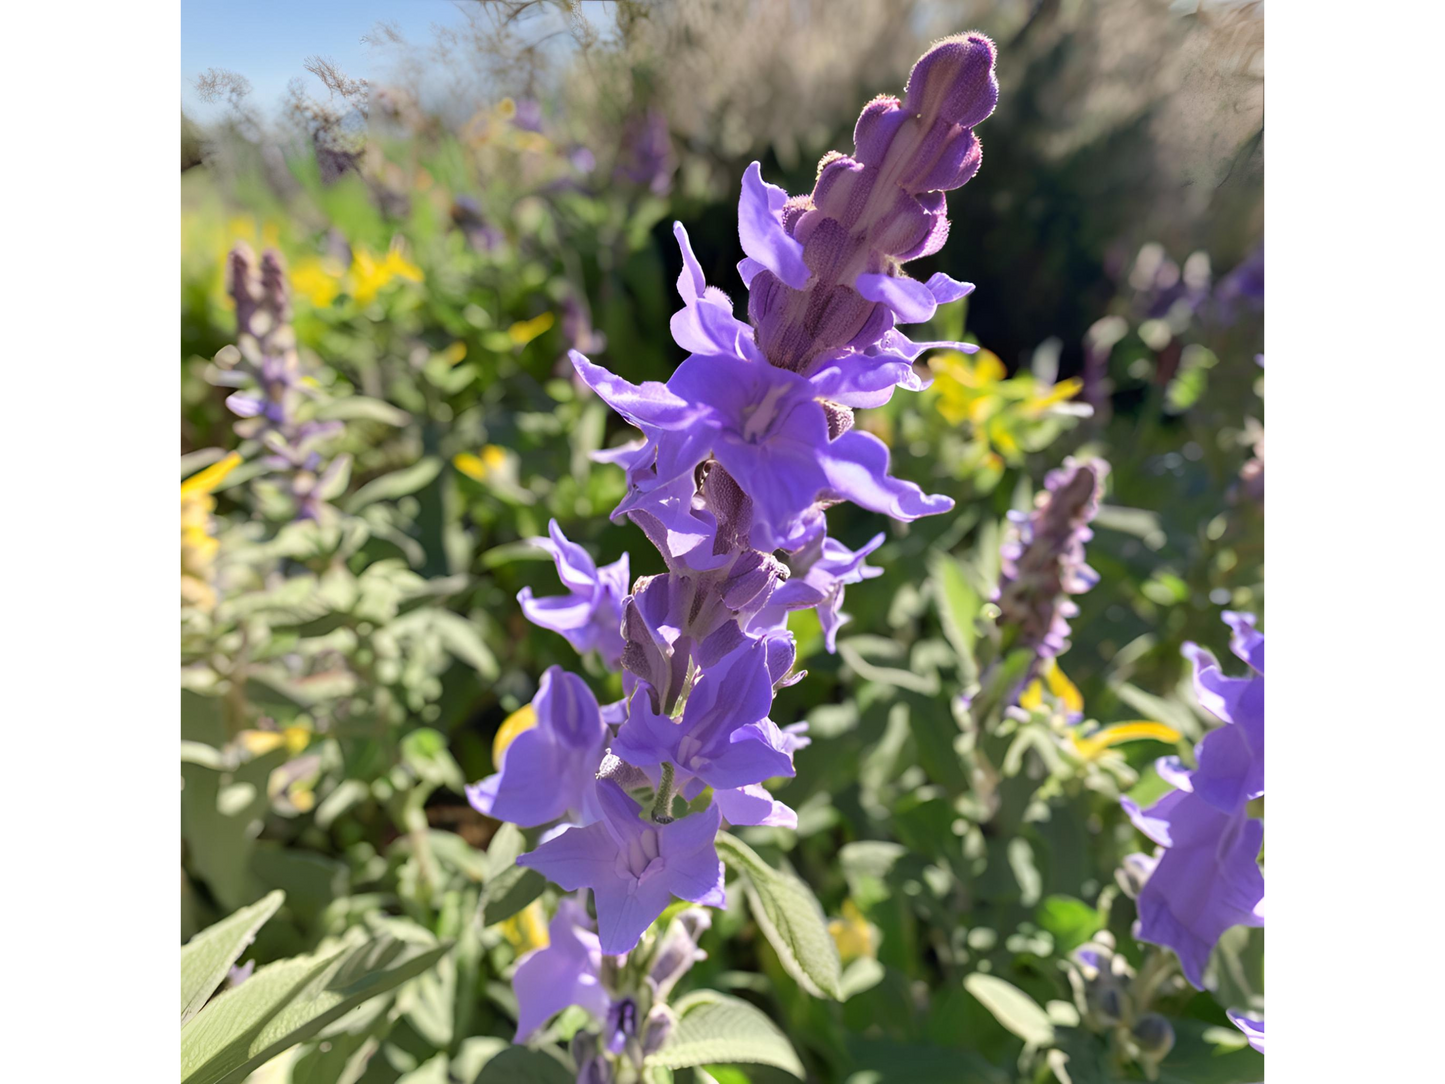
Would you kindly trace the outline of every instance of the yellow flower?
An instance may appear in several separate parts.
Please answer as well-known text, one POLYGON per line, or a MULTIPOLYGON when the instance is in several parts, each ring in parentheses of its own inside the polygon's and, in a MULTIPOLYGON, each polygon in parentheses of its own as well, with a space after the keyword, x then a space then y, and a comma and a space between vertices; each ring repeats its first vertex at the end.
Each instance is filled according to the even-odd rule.
POLYGON ((1045 685, 1069 716, 1082 716, 1084 705, 1082 697, 1077 688, 1058 665, 1055 659, 1051 658, 1040 668, 1040 676, 1031 681, 1019 698, 1019 706, 1029 711, 1043 708, 1043 692, 1045 685))
POLYGON ((331 257, 307 257, 294 264, 290 271, 290 282, 297 293, 305 297, 317 308, 328 308, 338 296, 345 271, 339 261, 331 257))
POLYGON ((1034 395, 1025 401, 1024 406, 1027 411, 1036 417, 1042 414, 1052 407, 1073 398, 1083 389, 1083 381, 1076 377, 1060 381, 1042 395, 1034 395))
POLYGON ((852 900, 848 899, 842 904, 841 917, 829 920, 828 930, 838 949, 841 960, 845 965, 855 959, 863 957, 876 957, 877 948, 875 930, 852 900))
POLYGON ((1181 734, 1173 728, 1159 722, 1139 720, 1115 724, 1094 734, 1081 738, 1076 734, 1071 734, 1070 739, 1077 754, 1087 760, 1095 759, 1112 746, 1139 740, 1152 740, 1168 743, 1177 742, 1181 734))
POLYGON ((545 915, 540 899, 536 899, 521 911, 500 923, 500 931, 513 948, 518 956, 530 951, 547 947, 551 943, 545 915))
POLYGON ((549 330, 555 322, 555 318, 552 313, 548 312, 533 318, 512 324, 508 329, 507 333, 514 345, 520 348, 524 346, 549 330))
POLYGON ((439 355, 451 365, 455 366, 466 358, 468 350, 466 343, 457 340, 451 344, 439 355))
POLYGON ((182 602, 204 610, 212 609, 216 601, 214 591, 210 585, 211 568, 220 545, 213 534, 211 515, 215 507, 214 491, 242 460, 239 454, 233 452, 220 461, 198 472, 181 483, 181 536, 182 602))
POLYGON ((943 351, 930 356, 929 365, 933 372, 939 413, 952 425, 960 425, 967 421, 976 425, 987 421, 1002 403, 997 387, 1007 377, 1006 368, 998 357, 990 351, 980 350, 972 359, 958 351, 943 351))
POLYGON ((499 767, 506 750, 519 735, 537 725, 538 719, 535 708, 529 703, 511 714, 504 720, 495 737, 492 750, 494 767, 499 767))
POLYGON ((484 482, 491 476, 502 470, 508 462, 508 452, 499 446, 490 444, 482 447, 480 455, 469 453, 457 453, 453 459, 453 465, 460 472, 478 482, 484 482))
POLYGON ((394 245, 389 248, 384 258, 379 259, 363 246, 353 247, 352 264, 348 275, 351 295, 362 305, 371 303, 377 296, 381 289, 399 278, 420 283, 424 278, 422 271, 405 257, 398 246, 394 245))

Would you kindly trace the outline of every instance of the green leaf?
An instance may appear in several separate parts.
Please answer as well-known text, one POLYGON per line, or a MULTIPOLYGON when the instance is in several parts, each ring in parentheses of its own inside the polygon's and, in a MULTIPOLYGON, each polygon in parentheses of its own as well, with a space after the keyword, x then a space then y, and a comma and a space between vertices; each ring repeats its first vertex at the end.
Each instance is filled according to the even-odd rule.
POLYGON ((546 878, 535 869, 513 865, 490 878, 483 887, 479 904, 483 927, 489 927, 510 918, 540 896, 547 884, 546 878))
POLYGON ((349 1010, 427 970, 450 949, 449 943, 430 947, 383 937, 358 943, 353 940, 314 955, 279 961, 258 970, 244 983, 210 1001, 181 1031, 182 1084, 235 1084, 267 1060, 314 1035, 349 1010))
POLYGON ((957 560, 946 554, 935 552, 930 557, 930 577, 944 632, 957 654, 962 681, 968 685, 977 679, 977 665, 973 656, 977 637, 976 621, 984 600, 971 584, 957 560))
POLYGON ((476 1084, 574 1084, 574 1075, 565 1068, 558 1059, 545 1052, 520 1046, 513 1046, 487 1061, 476 1080, 476 1084))
POLYGON ((1054 1028, 1045 1010, 1024 992, 1011 984, 992 975, 976 972, 964 978, 964 988, 975 998, 1007 1029, 1030 1045, 1043 1046, 1052 1044, 1054 1040, 1054 1028))
POLYGON ((841 962, 821 908, 811 889, 793 874, 773 869, 746 845, 725 831, 716 838, 719 857, 741 875, 752 915, 778 955, 783 967, 806 990, 813 995, 842 1000, 841 962))
POLYGON ((782 1069, 801 1079, 805 1076, 804 1067, 786 1037, 765 1013, 746 1001, 713 991, 703 990, 683 997, 674 1007, 680 1018, 676 1028, 661 1050, 647 1059, 647 1065, 678 1069, 716 1063, 762 1063, 782 1069))
POLYGON ((442 460, 430 455, 407 468, 378 477, 367 483, 349 498, 344 507, 345 512, 354 514, 369 505, 378 501, 396 499, 418 491, 434 480, 442 469, 442 460))
POLYGON ((495 656, 485 643, 477 625, 450 611, 439 610, 432 615, 432 624, 446 649, 456 658, 470 665, 485 678, 491 680, 496 678, 500 672, 498 663, 495 656))
POLYGON ((262 925, 279 909, 285 898, 284 892, 278 890, 270 893, 256 903, 240 910, 196 935, 181 951, 181 1022, 182 1026, 197 1013, 224 979, 232 966, 251 942, 262 925))
POLYGON ((318 408, 316 415, 318 419, 347 421, 356 420, 374 421, 397 427, 405 426, 412 418, 408 413, 386 402, 362 396, 353 395, 331 400, 318 408))
POLYGON ((1086 941, 1102 927, 1102 920, 1098 910, 1079 899, 1065 895, 1055 894, 1047 897, 1040 902, 1035 916, 1039 926, 1050 933, 1054 939, 1056 952, 1060 955, 1065 955, 1086 941))

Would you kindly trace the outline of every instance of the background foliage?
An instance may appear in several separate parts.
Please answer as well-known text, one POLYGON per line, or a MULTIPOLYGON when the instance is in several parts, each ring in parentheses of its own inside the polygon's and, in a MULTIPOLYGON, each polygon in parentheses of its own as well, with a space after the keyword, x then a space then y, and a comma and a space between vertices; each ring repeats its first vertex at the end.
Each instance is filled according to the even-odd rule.
MULTIPOLYGON (((571 378, 564 351, 574 346, 632 380, 665 379, 682 356, 666 332, 678 267, 670 222, 684 220, 710 282, 735 283, 737 179, 752 158, 789 191, 807 190, 820 154, 849 147, 852 117, 872 93, 900 89, 909 63, 935 34, 977 26, 998 40, 1001 95, 979 177, 950 199, 954 240, 925 266, 979 284, 934 330, 980 342, 980 355, 935 354, 933 389, 859 416, 892 447, 896 473, 956 498, 956 514, 888 528, 877 578, 849 588, 838 654, 827 654, 815 618, 793 619, 807 681, 779 692, 776 722, 809 721, 814 739, 778 796, 799 811, 799 829, 740 829, 738 847, 805 881, 826 912, 842 966, 834 1002, 813 997, 744 891, 715 922, 685 989, 736 995, 778 1024, 810 1080, 1259 1080, 1263 1067, 1223 1016, 1262 997, 1262 931, 1232 930, 1214 959, 1215 995, 1164 978, 1147 1000, 1170 1019, 1177 1042, 1158 1064, 1128 1048, 1098 1011, 1068 954, 1103 931, 1143 982, 1151 959, 1130 937, 1133 903, 1114 879, 1121 856, 1142 846, 1116 800, 1161 792, 1151 765, 1170 743, 1075 741, 1068 683, 984 727, 957 700, 978 676, 977 620, 996 576, 1001 525, 1068 453, 1093 452, 1114 464, 1088 560, 1099 572, 1060 664, 1090 720, 1163 722, 1186 748, 1204 732, 1179 646, 1190 639, 1225 654, 1221 607, 1262 612, 1261 20, 1249 5, 1182 13, 1148 0, 990 5, 840 3, 623 5, 596 26, 567 4, 479 4, 461 32, 424 44, 378 30, 392 78, 367 85, 319 61, 280 120, 257 113, 228 73, 211 73, 207 91, 230 103, 222 121, 183 126, 182 479, 217 468, 183 494, 182 940, 225 920, 240 931, 222 945, 190 942, 182 1018, 226 1015, 230 1032, 183 1056, 186 1080, 399 1081, 569 1079, 554 1059, 511 1049, 510 963, 538 941, 548 898, 512 864, 522 840, 468 807, 462 786, 492 771, 492 738, 552 663, 587 672, 563 640, 526 624, 514 599, 524 585, 553 594, 551 561, 525 543, 552 519, 602 561, 632 552, 635 576, 656 572, 635 528, 606 518, 622 494, 621 472, 589 457, 621 439, 622 424, 571 378), (223 401, 245 366, 223 264, 234 242, 279 249, 289 268, 307 419, 342 423, 320 444, 327 515, 305 521, 258 438, 238 435, 223 401), (292 1000, 254 1028, 236 1006, 263 996, 265 975, 292 1000)), ((719 1082, 781 1080, 791 1061, 711 1068, 719 1082)), ((836 534, 856 546, 885 524, 858 509, 838 508, 836 534)), ((604 702, 621 694, 599 670, 588 675, 604 702)))

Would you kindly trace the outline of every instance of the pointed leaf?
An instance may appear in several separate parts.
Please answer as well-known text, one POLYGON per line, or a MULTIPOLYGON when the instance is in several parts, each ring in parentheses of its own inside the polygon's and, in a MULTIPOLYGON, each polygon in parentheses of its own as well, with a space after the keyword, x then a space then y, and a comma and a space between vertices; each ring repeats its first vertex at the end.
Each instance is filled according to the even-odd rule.
POLYGON ((805 1076, 804 1068, 788 1040, 767 1015, 747 1001, 704 989, 680 999, 674 1007, 680 1017, 676 1029, 661 1050, 647 1059, 647 1065, 676 1069, 719 1063, 760 1063, 777 1067, 801 1079, 805 1076))
POLYGON ((806 990, 813 995, 842 1000, 841 962, 821 908, 811 889, 795 875, 773 869, 736 837, 725 832, 718 834, 716 846, 720 858, 741 876, 753 917, 777 953, 784 968, 806 990))
POLYGON ((317 954, 279 961, 258 970, 245 983, 215 998, 183 1028, 181 1039, 182 1084, 234 1084, 244 1079, 253 1069, 292 1046, 311 1037, 347 1011, 427 970, 451 948, 449 944, 431 946, 409 944, 387 936, 359 942, 353 940, 317 954))
POLYGON ((1051 1045, 1054 1040, 1054 1028, 1046 1012, 1028 994, 1009 983, 992 975, 976 972, 964 978, 965 989, 989 1010, 999 1023, 1027 1043, 1036 1046, 1051 1045))
POLYGON ((225 978, 230 968, 254 939, 261 926, 274 914, 284 901, 285 893, 276 889, 251 906, 242 909, 196 935, 181 950, 181 1021, 183 1025, 198 1012, 225 978))

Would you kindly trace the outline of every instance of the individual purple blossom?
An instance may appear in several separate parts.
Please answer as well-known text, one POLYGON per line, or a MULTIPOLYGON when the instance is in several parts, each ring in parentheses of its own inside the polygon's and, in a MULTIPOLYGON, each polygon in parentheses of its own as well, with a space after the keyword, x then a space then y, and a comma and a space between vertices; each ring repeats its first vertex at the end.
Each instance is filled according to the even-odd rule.
POLYGON ((643 811, 623 789, 610 779, 599 779, 595 785, 601 820, 585 827, 572 827, 518 858, 518 864, 536 869, 567 891, 592 888, 598 920, 601 952, 611 955, 629 952, 674 897, 711 906, 724 907, 723 868, 713 844, 721 823, 716 804, 663 825, 644 819, 643 811))
POLYGON ((611 1000, 600 979, 602 954, 597 935, 583 905, 575 899, 562 898, 549 927, 549 945, 524 954, 519 961, 512 981, 518 1004, 518 1018, 514 1042, 523 1042, 557 1013, 572 1005, 580 1006, 601 1021, 608 1012, 611 1000))
POLYGON ((1244 1015, 1233 1010, 1229 1010, 1226 1014, 1228 1018, 1245 1036, 1252 1048, 1261 1053, 1265 1053, 1265 1027, 1263 1021, 1244 1015))
POLYGON ((1145 811, 1125 797, 1121 802, 1138 829, 1165 849, 1137 897, 1136 939, 1172 949, 1179 959, 1187 979, 1198 988, 1203 988, 1203 973, 1215 944, 1226 930, 1236 925, 1263 926, 1264 880, 1257 861, 1263 840, 1263 824, 1242 811, 1227 814, 1185 788, 1169 793, 1145 811))
POLYGON ((725 789, 745 787, 773 777, 794 775, 791 755, 783 750, 783 734, 767 716, 772 703, 773 685, 766 657, 766 642, 757 639, 706 669, 690 692, 680 722, 658 713, 645 689, 640 689, 630 700, 628 717, 611 746, 613 754, 642 769, 671 762, 679 773, 674 782, 681 788, 694 777, 704 786, 725 789))
POLYGON ((1257 860, 1263 839, 1263 823, 1248 816, 1248 803, 1264 792, 1264 639, 1253 615, 1226 611, 1223 618, 1232 628, 1231 649, 1253 671, 1247 678, 1225 678, 1212 654, 1188 643, 1183 653, 1194 662, 1196 690, 1202 705, 1225 722, 1195 746, 1197 767, 1190 772, 1175 756, 1161 759, 1156 766, 1161 778, 1178 788, 1145 811, 1127 798, 1121 804, 1139 829, 1164 848, 1138 893, 1139 939, 1174 949, 1190 982, 1201 988, 1204 967, 1219 936, 1232 925, 1263 925, 1264 882, 1257 860))
POLYGON ((623 649, 622 624, 622 602, 630 589, 629 556, 626 552, 617 561, 599 568, 585 549, 567 539, 555 519, 548 522, 550 538, 533 538, 532 543, 552 554, 559 577, 569 594, 535 599, 530 587, 523 588, 517 597, 526 617, 535 624, 563 635, 579 654, 595 650, 610 667, 617 668, 623 649))
POLYGON ((581 678, 554 665, 545 672, 533 702, 537 723, 517 735, 503 752, 497 773, 467 787, 467 798, 481 813, 527 827, 546 824, 569 814, 592 819, 592 784, 604 750, 607 733, 596 698, 581 678))
POLYGON ((753 626, 775 625, 786 620, 786 613, 795 609, 814 608, 824 634, 827 651, 835 653, 838 630, 851 619, 841 612, 845 586, 880 576, 883 570, 866 564, 864 559, 882 544, 885 536, 881 532, 855 552, 836 540, 820 535, 789 558, 790 578, 772 593, 767 606, 754 618, 753 626))
MULTIPOLYGON (((1264 793, 1264 636, 1256 630, 1254 615, 1226 611, 1222 617, 1232 628, 1231 649, 1252 671, 1242 678, 1226 677, 1213 654, 1193 643, 1184 644, 1184 654, 1195 666, 1194 685, 1201 706, 1226 724, 1208 732, 1195 749, 1197 767, 1190 773, 1192 791, 1224 812, 1233 812, 1264 793)), ((1176 757, 1167 761, 1174 773, 1184 770, 1176 757)))
POLYGON ((1088 590, 1097 582, 1098 576, 1085 562, 1085 544, 1093 535, 1088 525, 1097 512, 1109 464, 1097 459, 1081 463, 1070 457, 1061 469, 1050 471, 1030 513, 1010 512, 1010 530, 1001 548, 1001 580, 995 600, 1000 609, 999 624, 1017 630, 1018 645, 1035 651, 1040 658, 1056 657, 1068 648, 1069 619, 1078 613, 1077 607, 1068 597, 1088 590))

